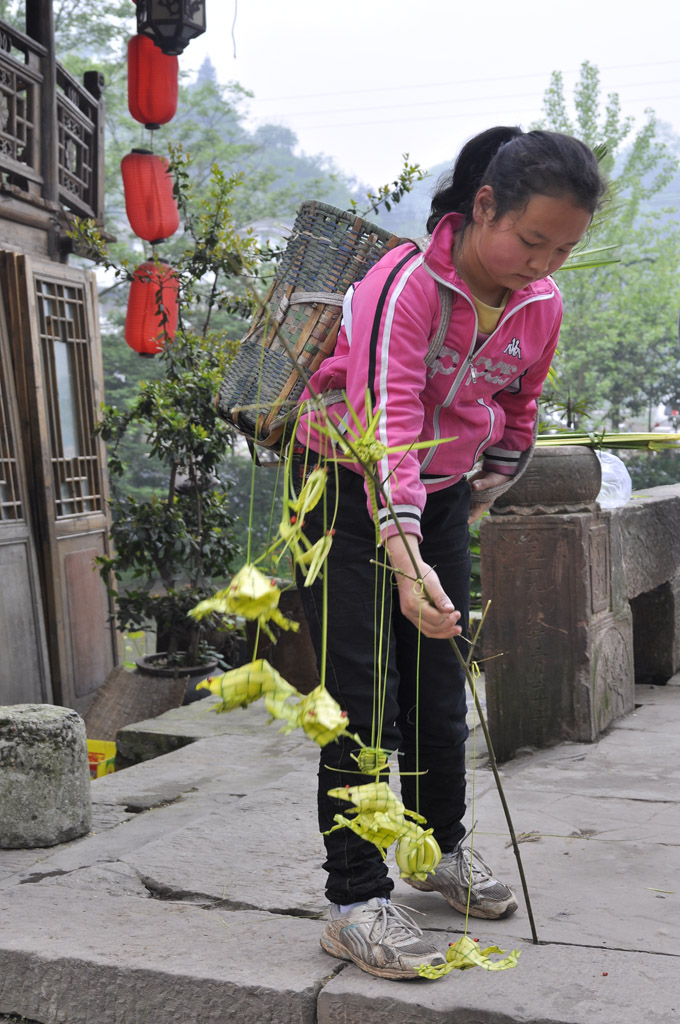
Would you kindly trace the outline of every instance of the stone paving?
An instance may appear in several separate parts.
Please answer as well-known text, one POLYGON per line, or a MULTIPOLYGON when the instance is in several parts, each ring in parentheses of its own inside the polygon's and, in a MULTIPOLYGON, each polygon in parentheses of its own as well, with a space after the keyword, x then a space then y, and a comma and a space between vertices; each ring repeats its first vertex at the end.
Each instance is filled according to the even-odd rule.
MULTIPOLYGON (((316 748, 300 734, 281 735, 259 705, 218 717, 209 712, 212 698, 135 728, 151 737, 145 757, 153 753, 153 734, 184 734, 182 747, 93 782, 93 831, 81 839, 48 849, 0 850, 0 1021, 14 1014, 42 1024, 359 1024, 641 1024, 668 1024, 680 1018, 680 675, 664 687, 637 687, 637 708, 595 744, 564 744, 517 758, 501 768, 521 848, 540 944, 533 945, 525 906, 506 922, 471 921, 469 933, 483 944, 522 950, 517 969, 491 974, 478 969, 453 973, 438 981, 393 982, 375 978, 324 954, 318 942, 325 910, 320 842, 314 818, 316 748)), ((482 743, 473 748, 476 843, 497 874, 519 890, 518 872, 482 743)), ((425 913, 424 928, 442 950, 463 933, 464 923, 437 894, 419 893, 397 881, 395 899, 425 913)))

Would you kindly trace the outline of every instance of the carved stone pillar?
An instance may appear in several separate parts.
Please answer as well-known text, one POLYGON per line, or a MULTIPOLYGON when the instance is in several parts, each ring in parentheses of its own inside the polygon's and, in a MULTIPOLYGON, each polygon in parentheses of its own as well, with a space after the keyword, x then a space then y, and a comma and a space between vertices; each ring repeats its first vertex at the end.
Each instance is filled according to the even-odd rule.
POLYGON ((524 477, 502 497, 494 514, 484 519, 480 532, 483 603, 492 602, 484 627, 484 660, 489 726, 498 760, 507 760, 523 747, 545 747, 563 740, 593 741, 618 717, 634 709, 632 615, 619 574, 611 568, 621 556, 612 551, 611 512, 600 512, 595 501, 600 481, 599 462, 591 449, 572 445, 564 448, 538 449, 524 477))

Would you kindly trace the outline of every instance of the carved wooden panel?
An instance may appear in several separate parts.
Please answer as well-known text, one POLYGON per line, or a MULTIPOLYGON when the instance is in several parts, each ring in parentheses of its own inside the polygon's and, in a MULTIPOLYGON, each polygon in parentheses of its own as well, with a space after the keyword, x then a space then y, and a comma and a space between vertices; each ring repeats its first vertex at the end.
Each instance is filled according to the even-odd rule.
POLYGON ((109 614, 108 598, 95 565, 95 558, 106 552, 105 535, 89 539, 100 543, 96 546, 78 549, 82 541, 76 537, 75 550, 68 552, 69 543, 62 541, 64 574, 63 582, 72 657, 74 691, 77 697, 84 697, 106 678, 111 668, 109 614))
POLYGON ((13 524, 13 529, 0 523, 0 643, 2 650, 0 661, 0 704, 31 703, 50 703, 52 699, 47 662, 39 581, 34 550, 27 524, 13 524))
POLYGON ((0 302, 0 652, 0 704, 36 702, 51 702, 52 696, 45 633, 40 581, 23 471, 23 449, 16 419, 16 395, 4 315, 0 302))
MULTIPOLYGON (((104 123, 102 102, 103 76, 97 71, 86 71, 83 85, 55 60, 52 18, 48 7, 41 10, 34 5, 26 10, 31 35, 19 31, 4 21, 0 21, 0 190, 5 195, 4 219, 29 227, 32 231, 64 237, 63 227, 54 216, 54 204, 59 203, 69 212, 103 222, 104 204, 104 123)), ((53 240, 49 245, 10 239, 2 244, 23 251, 48 252, 57 258, 60 248, 53 240)))
POLYGON ((3 356, 3 364, 5 372, 0 373, 0 521, 12 521, 23 520, 24 514, 19 485, 19 467, 17 457, 15 433, 12 427, 12 407, 13 391, 11 374, 7 373, 11 366, 8 353, 7 357, 3 356))
POLYGON ((101 358, 94 274, 5 251, 0 260, 10 311, 15 360, 20 381, 22 426, 30 449, 29 491, 41 540, 40 561, 53 686, 57 702, 82 710, 85 697, 101 684, 116 661, 117 637, 109 618, 111 609, 106 589, 94 566, 95 555, 108 553, 108 525, 104 447, 92 433, 101 399, 101 358))

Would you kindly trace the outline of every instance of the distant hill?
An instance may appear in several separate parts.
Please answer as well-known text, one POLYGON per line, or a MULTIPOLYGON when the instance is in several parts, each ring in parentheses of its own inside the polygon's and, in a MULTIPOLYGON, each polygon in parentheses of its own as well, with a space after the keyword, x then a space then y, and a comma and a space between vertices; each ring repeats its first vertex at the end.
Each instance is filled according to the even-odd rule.
MULTIPOLYGON (((425 225, 429 212, 431 197, 441 176, 452 170, 455 159, 454 154, 449 161, 445 161, 430 168, 427 178, 415 185, 411 193, 407 194, 398 204, 394 204, 390 213, 384 212, 369 218, 394 233, 406 237, 416 237, 425 233, 425 225)), ((661 219, 661 224, 671 220, 680 220, 680 169, 664 189, 643 205, 643 212, 658 212, 664 210, 673 211, 664 213, 661 219)), ((680 154, 680 137, 674 136, 667 140, 680 154)), ((622 158, 616 163, 620 166, 622 158)))

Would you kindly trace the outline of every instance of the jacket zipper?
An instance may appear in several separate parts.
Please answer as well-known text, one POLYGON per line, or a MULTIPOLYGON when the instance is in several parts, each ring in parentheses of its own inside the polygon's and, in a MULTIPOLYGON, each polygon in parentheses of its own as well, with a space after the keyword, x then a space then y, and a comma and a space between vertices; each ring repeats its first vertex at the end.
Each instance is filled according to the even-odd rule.
POLYGON ((486 436, 479 445, 476 450, 472 465, 471 470, 477 462, 481 454, 492 435, 495 425, 495 414, 491 408, 486 404, 485 400, 481 398, 477 400, 478 404, 485 408, 489 416, 489 429, 486 436))
MULTIPOLYGON (((471 299, 461 290, 436 274, 423 262, 423 266, 433 278, 465 299, 472 308, 475 319, 473 336, 467 355, 461 362, 461 368, 454 380, 444 402, 437 406, 433 412, 434 439, 439 440, 439 415, 442 408, 448 408, 453 402, 461 386, 466 375, 469 371, 471 383, 476 384, 478 374, 473 363, 474 357, 481 353, 486 346, 493 338, 495 334, 515 313, 534 302, 552 299, 554 295, 554 291, 546 295, 528 297, 503 317, 495 329, 476 352, 474 348, 478 331, 478 320, 477 311, 471 299)), ((434 457, 436 445, 426 455, 421 465, 421 472, 427 468, 434 457)), ((495 418, 486 403, 482 401, 492 420, 492 427, 495 418)))

